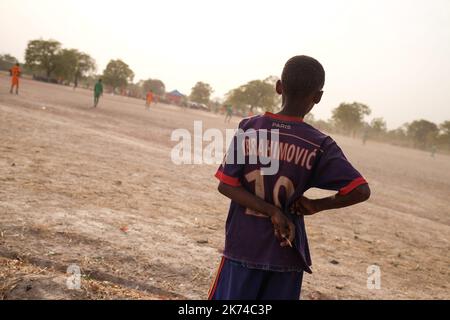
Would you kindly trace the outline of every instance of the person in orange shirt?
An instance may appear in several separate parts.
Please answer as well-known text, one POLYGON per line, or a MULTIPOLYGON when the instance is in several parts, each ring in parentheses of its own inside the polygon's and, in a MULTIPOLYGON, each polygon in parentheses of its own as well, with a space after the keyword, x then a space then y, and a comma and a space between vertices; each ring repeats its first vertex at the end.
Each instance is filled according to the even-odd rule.
POLYGON ((151 91, 149 91, 146 96, 146 107, 149 108, 153 101, 153 92, 151 91))
POLYGON ((18 62, 17 64, 10 69, 11 81, 11 87, 10 92, 12 95, 15 86, 16 89, 16 93, 18 96, 19 92, 19 79, 21 72, 20 66, 18 62))

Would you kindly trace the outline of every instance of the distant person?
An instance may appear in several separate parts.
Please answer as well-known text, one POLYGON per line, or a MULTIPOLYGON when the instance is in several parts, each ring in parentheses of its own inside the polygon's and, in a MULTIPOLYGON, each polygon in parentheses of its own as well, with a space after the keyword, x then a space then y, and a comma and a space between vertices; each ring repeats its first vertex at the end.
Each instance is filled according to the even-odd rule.
POLYGON ((147 93, 146 98, 146 108, 149 109, 154 99, 154 96, 152 91, 151 90, 147 93))
POLYGON ((437 146, 433 144, 431 147, 431 151, 430 149, 431 153, 430 154, 432 158, 436 158, 435 157, 437 150, 437 146))
POLYGON ((75 78, 74 83, 73 91, 74 90, 76 90, 78 86, 78 78, 75 78))
POLYGON ((10 94, 13 94, 14 88, 16 89, 15 92, 17 96, 19 93, 19 79, 21 75, 20 63, 16 63, 16 65, 11 68, 10 71, 11 79, 11 83, 10 94))
POLYGON ((99 102, 100 98, 103 94, 103 88, 102 79, 99 79, 95 85, 94 88, 94 108, 96 108, 99 102))
POLYGON ((347 207, 367 200, 370 196, 370 189, 366 181, 347 159, 341 149, 333 139, 303 121, 303 119, 322 98, 326 72, 317 60, 306 56, 296 56, 288 61, 284 68, 281 81, 277 81, 276 90, 282 97, 282 109, 278 114, 268 113, 244 119, 239 125, 240 132, 235 137, 228 154, 215 175, 220 181, 219 192, 231 199, 226 228, 225 248, 217 276, 210 290, 209 299, 214 300, 299 300, 304 272, 311 273, 311 261, 304 218, 322 211, 347 207), (304 194, 310 187, 338 191, 334 196, 313 200, 306 198, 304 194), (268 164, 252 156, 260 154, 260 149, 273 153, 268 157, 279 160, 279 167, 274 164, 273 172, 264 171, 268 164), (256 131, 266 131, 265 139, 251 134, 256 131), (267 132, 275 129, 275 135, 267 132))
POLYGON ((362 141, 363 145, 367 145, 366 144, 369 138, 369 128, 367 127, 366 126, 363 130, 362 137, 362 141))
POLYGON ((226 105, 225 109, 226 115, 225 119, 225 123, 230 123, 232 119, 233 115, 233 107, 230 105, 226 105))

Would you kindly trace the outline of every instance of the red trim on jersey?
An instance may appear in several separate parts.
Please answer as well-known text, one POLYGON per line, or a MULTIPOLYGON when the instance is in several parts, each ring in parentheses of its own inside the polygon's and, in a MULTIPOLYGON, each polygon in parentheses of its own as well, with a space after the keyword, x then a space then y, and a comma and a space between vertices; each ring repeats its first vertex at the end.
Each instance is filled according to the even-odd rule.
POLYGON ((215 279, 213 285, 212 285, 208 294, 208 300, 212 300, 216 291, 220 275, 226 258, 222 257, 215 279))
POLYGON ((339 193, 341 195, 346 195, 353 191, 356 188, 360 186, 369 183, 362 177, 361 177, 354 180, 349 184, 345 187, 340 190, 339 193))
POLYGON ((284 115, 278 114, 274 114, 270 112, 266 112, 265 115, 265 116, 278 120, 288 121, 295 122, 300 122, 300 123, 304 122, 303 118, 291 116, 284 115))
POLYGON ((218 170, 215 176, 218 179, 222 182, 226 184, 234 187, 238 187, 242 185, 241 184, 238 178, 232 177, 225 174, 222 171, 218 170))

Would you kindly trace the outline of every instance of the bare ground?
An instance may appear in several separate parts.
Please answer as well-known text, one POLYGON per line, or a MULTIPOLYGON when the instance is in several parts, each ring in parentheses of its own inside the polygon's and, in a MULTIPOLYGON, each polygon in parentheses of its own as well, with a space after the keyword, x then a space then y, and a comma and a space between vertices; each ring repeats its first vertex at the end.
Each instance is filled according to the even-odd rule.
MULTIPOLYGON (((178 128, 193 129, 193 120, 203 120, 205 128, 225 128, 222 116, 160 104, 149 112, 144 110, 143 101, 121 97, 105 96, 97 109, 91 109, 91 92, 24 80, 20 97, 8 94, 9 79, 0 74, 0 203, 0 299, 204 299, 217 268, 224 239, 224 225, 229 202, 216 192, 217 183, 213 177, 217 166, 175 166, 170 159, 170 152, 175 143, 170 141, 171 130, 178 128), (71 291, 66 288, 66 268, 72 264, 80 265, 83 274, 81 291, 71 291)), ((314 274, 305 276, 303 299, 450 299, 450 293, 450 157, 439 155, 434 159, 424 152, 375 143, 363 147, 359 141, 341 137, 336 137, 350 159, 371 183, 373 195, 368 203, 347 209, 322 213, 307 220, 314 265, 314 274), (370 264, 380 266, 382 274, 381 290, 367 290, 367 268, 370 264)), ((310 196, 326 195, 323 191, 312 190, 310 196)))

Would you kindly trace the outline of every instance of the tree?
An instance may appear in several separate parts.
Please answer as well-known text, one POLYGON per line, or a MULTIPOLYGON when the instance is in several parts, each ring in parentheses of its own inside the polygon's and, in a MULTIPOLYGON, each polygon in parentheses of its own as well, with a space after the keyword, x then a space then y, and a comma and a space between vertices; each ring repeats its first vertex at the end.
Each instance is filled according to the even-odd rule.
POLYGON ((218 113, 222 107, 223 106, 222 99, 220 97, 217 97, 213 98, 209 105, 211 111, 215 113, 218 113))
POLYGON ((230 104, 239 109, 244 111, 248 109, 252 114, 256 108, 268 111, 273 111, 276 107, 279 101, 279 97, 274 88, 271 77, 265 80, 255 80, 248 82, 248 83, 230 91, 227 95, 226 104, 230 104))
POLYGON ((272 111, 270 112, 277 111, 275 110, 281 108, 282 100, 282 96, 276 93, 275 89, 274 89, 276 86, 276 84, 280 78, 272 75, 268 77, 263 81, 271 85, 273 90, 274 90, 273 95, 273 106, 270 108, 266 110, 268 111, 272 111))
POLYGON ((101 75, 90 74, 82 78, 82 83, 85 88, 89 89, 95 86, 95 84, 100 77, 101 79, 101 75))
POLYGON ((140 99, 144 96, 142 91, 142 87, 138 84, 131 83, 127 85, 127 92, 128 96, 140 99))
POLYGON ((389 130, 386 134, 387 139, 388 138, 391 143, 396 144, 401 144, 406 145, 408 144, 407 129, 408 124, 404 124, 404 125, 398 128, 393 130, 389 130))
POLYGON ((41 39, 37 40, 32 40, 28 43, 25 54, 25 62, 27 67, 35 72, 35 71, 39 71, 44 72, 48 81, 55 70, 57 66, 57 57, 59 52, 61 48, 61 44, 57 41, 53 40, 44 40, 41 39))
POLYGON ((439 126, 442 133, 442 135, 450 137, 450 121, 448 120, 444 122, 439 126))
POLYGON ((414 142, 414 147, 419 148, 425 149, 435 143, 439 132, 439 128, 435 123, 425 120, 416 120, 407 126, 407 135, 410 140, 414 142))
POLYGON ((94 72, 96 71, 96 63, 94 59, 89 55, 83 52, 78 52, 77 50, 77 62, 75 70, 74 81, 78 83, 78 80, 86 77, 90 75, 94 72))
POLYGON ((54 73, 58 78, 64 81, 72 82, 78 83, 78 79, 79 80, 93 72, 96 68, 94 59, 87 54, 79 51, 75 49, 62 49, 55 58, 55 63, 56 65, 54 73))
POLYGON ((0 55, 0 70, 10 70, 13 66, 13 65, 17 63, 18 61, 16 58, 11 55, 7 54, 3 54, 5 55, 0 55))
POLYGON ((440 134, 438 138, 439 144, 448 149, 449 151, 450 149, 450 120, 449 122, 448 120, 444 122, 439 126, 440 130, 440 134))
POLYGON ((106 68, 103 73, 103 82, 107 85, 113 88, 114 92, 118 88, 125 88, 129 82, 132 82, 134 77, 134 73, 129 67, 126 63, 119 59, 117 60, 111 60, 108 64, 106 68))
POLYGON ((73 49, 61 49, 55 57, 55 67, 54 74, 59 80, 63 81, 65 80, 70 82, 70 80, 74 79, 76 70, 77 62, 77 50, 73 49))
POLYGON ((363 126, 363 121, 365 116, 372 114, 370 109, 367 105, 357 102, 352 103, 341 103, 337 108, 332 111, 332 118, 334 122, 336 127, 341 130, 346 134, 350 134, 355 135, 363 126))
POLYGON ((195 86, 192 89, 190 96, 190 100, 194 102, 206 104, 209 104, 210 98, 213 91, 212 87, 208 84, 203 82, 197 82, 195 86))
POLYGON ((387 130, 387 126, 385 120, 382 118, 375 118, 371 121, 370 125, 370 129, 372 136, 377 137, 381 137, 386 134, 387 130))
POLYGON ((161 80, 155 79, 149 79, 145 81, 144 81, 142 85, 142 87, 144 95, 148 92, 151 91, 155 94, 159 96, 163 96, 165 93, 165 85, 161 80))

